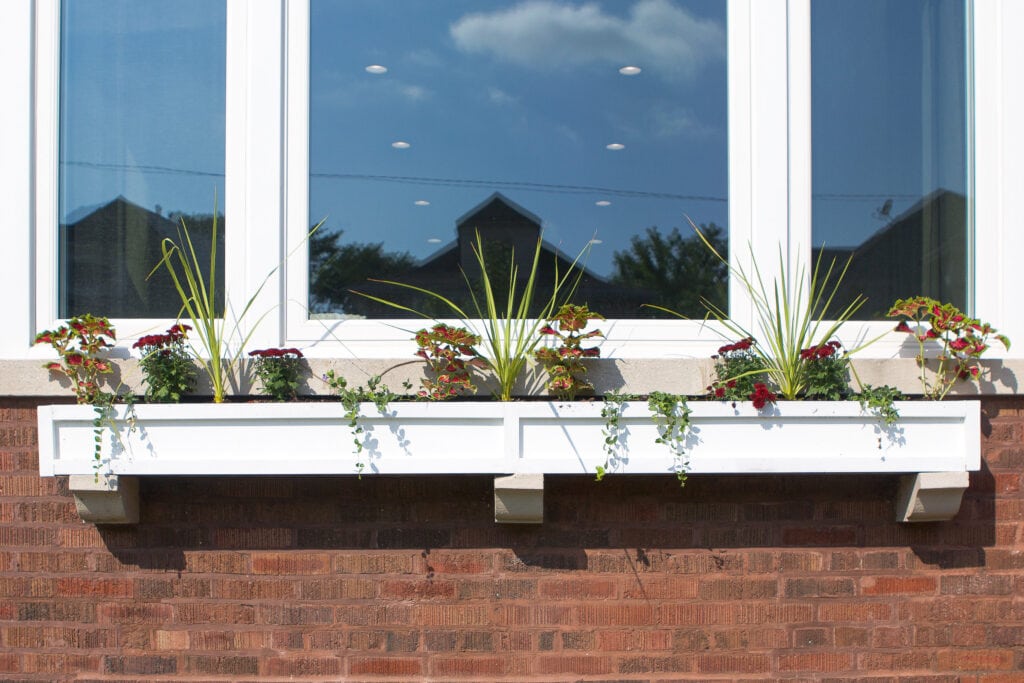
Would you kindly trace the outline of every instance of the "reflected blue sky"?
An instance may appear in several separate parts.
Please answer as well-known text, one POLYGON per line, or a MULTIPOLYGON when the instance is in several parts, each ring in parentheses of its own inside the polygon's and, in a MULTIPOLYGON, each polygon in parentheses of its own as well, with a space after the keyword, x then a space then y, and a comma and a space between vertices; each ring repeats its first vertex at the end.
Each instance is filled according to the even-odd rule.
POLYGON ((373 0, 342 2, 312 0, 311 217, 329 216, 327 228, 344 231, 345 241, 384 242, 386 249, 425 257, 455 237, 455 221, 497 190, 543 220, 546 239, 572 254, 596 237, 589 265, 600 274, 609 273, 613 251, 626 248, 630 238, 650 227, 686 229, 685 214, 699 221, 727 225, 727 164, 725 3, 654 0, 597 3, 452 1, 443 3, 373 0))
POLYGON ((131 0, 65 0, 61 3, 62 23, 61 43, 60 222, 73 221, 120 195, 152 211, 159 204, 163 211, 212 212, 216 188, 223 198, 226 10, 224 1, 176 0, 172 3, 131 0))

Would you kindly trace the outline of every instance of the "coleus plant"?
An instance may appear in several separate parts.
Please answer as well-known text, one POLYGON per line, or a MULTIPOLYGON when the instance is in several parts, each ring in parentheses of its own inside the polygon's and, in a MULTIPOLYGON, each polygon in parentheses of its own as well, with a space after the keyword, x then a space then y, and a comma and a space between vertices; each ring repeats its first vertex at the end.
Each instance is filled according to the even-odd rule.
POLYGON ((475 346, 481 342, 481 337, 470 332, 462 327, 450 326, 444 323, 438 323, 428 329, 421 329, 416 333, 415 338, 418 348, 415 354, 425 360, 432 376, 421 379, 422 388, 418 393, 418 397, 433 400, 443 400, 452 398, 464 392, 475 393, 477 389, 470 377, 470 367, 486 367, 484 361, 480 358, 475 346))
POLYGON ((554 316, 540 330, 540 334, 556 337, 559 341, 558 345, 551 347, 542 347, 536 350, 535 357, 538 362, 542 363, 549 376, 547 389, 562 400, 573 400, 579 393, 593 391, 594 387, 584 376, 587 371, 584 360, 597 357, 601 354, 598 347, 583 348, 583 341, 604 335, 600 330, 584 331, 590 320, 604 320, 603 316, 590 310, 586 305, 565 304, 561 306, 554 316))
POLYGON ((67 323, 53 330, 47 330, 36 334, 35 344, 49 344, 58 354, 59 360, 46 363, 43 367, 52 372, 70 378, 71 388, 80 404, 109 405, 117 396, 102 389, 102 375, 113 374, 113 366, 106 357, 106 353, 116 340, 115 330, 107 318, 84 314, 69 318, 67 323))
POLYGON ((941 400, 948 394, 957 382, 976 380, 981 376, 980 358, 990 348, 989 337, 997 339, 1006 349, 1010 349, 1010 340, 990 325, 968 316, 951 303, 943 303, 930 297, 918 296, 895 301, 887 316, 901 318, 895 330, 912 335, 918 346, 917 362, 921 370, 920 377, 923 393, 927 398, 941 400), (933 374, 928 376, 928 349, 937 349, 933 374))

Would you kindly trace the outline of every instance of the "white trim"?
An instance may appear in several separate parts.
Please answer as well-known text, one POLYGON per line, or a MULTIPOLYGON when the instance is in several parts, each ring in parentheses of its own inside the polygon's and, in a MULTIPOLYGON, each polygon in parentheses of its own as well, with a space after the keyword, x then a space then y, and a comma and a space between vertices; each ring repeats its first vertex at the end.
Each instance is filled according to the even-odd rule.
MULTIPOLYGON (((308 228, 308 0, 228 0, 226 196, 224 202, 229 229, 226 284, 231 300, 241 305, 268 272, 299 244, 308 228)), ((772 269, 778 243, 785 243, 790 261, 808 249, 810 192, 809 145, 809 0, 728 0, 730 244, 735 258, 741 258, 748 242, 772 269)), ((0 163, 0 177, 12 196, 7 206, 9 258, 0 282, 9 293, 8 323, 0 333, 0 357, 39 357, 46 350, 31 348, 34 332, 57 323, 58 126, 59 0, 13 0, 0 8, 1 47, 9 67, 0 78, 10 98, 0 116, 5 154, 0 163)), ((1015 68, 1024 61, 1024 43, 1016 38, 1024 22, 1024 4, 1016 0, 972 0, 972 13, 975 260, 973 264, 975 313, 1019 341, 1024 335, 1024 317, 1016 294, 1024 289, 1024 269, 1016 262, 1024 249, 1024 232, 1016 225, 1018 189, 1024 185, 1024 86, 1015 68)), ((336 343, 320 321, 307 319, 304 305, 308 284, 305 248, 293 253, 281 276, 273 276, 254 311, 270 311, 252 343, 315 346, 314 356, 408 358, 406 334, 393 328, 401 322, 343 321, 346 345, 336 343)), ((698 357, 721 340, 695 322, 616 322, 605 353, 619 357, 698 357)), ((165 320, 115 320, 127 345, 138 335, 165 327, 165 320)), ((895 357, 909 353, 897 335, 866 349, 864 357, 895 357)), ((750 309, 741 286, 730 284, 731 309, 738 320, 750 325, 750 309)), ((847 338, 869 338, 887 326, 886 322, 847 328, 847 338)), ((1020 356, 1021 343, 1009 355, 994 346, 992 356, 1020 356)))
MULTIPOLYGON (((364 431, 354 434, 338 403, 154 404, 137 406, 134 432, 125 427, 126 408, 117 407, 118 437, 106 426, 101 443, 101 474, 138 475, 411 474, 491 474, 514 473, 593 474, 597 465, 605 465, 608 472, 630 474, 672 474, 682 464, 659 438, 650 409, 644 402, 625 402, 619 422, 619 440, 611 457, 604 451, 606 426, 600 402, 395 402, 381 412, 371 403, 361 404, 357 425, 364 431), (450 435, 460 435, 454 448, 450 435)), ((899 423, 889 428, 855 402, 782 402, 758 412, 750 403, 690 402, 690 428, 683 437, 689 473, 810 473, 976 471, 980 466, 980 405, 979 401, 898 402, 899 423)), ((95 468, 94 412, 90 406, 40 406, 37 410, 41 475, 91 474, 95 468)))
POLYGON ((29 258, 34 248, 32 229, 34 208, 31 203, 33 192, 33 129, 32 110, 34 63, 34 6, 30 3, 15 3, 0 10, 0 64, 6 65, 0 72, 0 92, 4 93, 5 103, 0 112, 0 185, 4 190, 3 230, 5 251, 4 265, 0 269, 0 291, 7 293, 4 309, 5 324, 0 327, 0 357, 19 356, 34 335, 35 315, 32 307, 33 271, 29 258))
POLYGON ((59 272, 57 240, 59 219, 58 177, 59 153, 59 107, 60 21, 59 0, 38 0, 36 17, 35 128, 35 239, 36 243, 35 262, 35 324, 39 329, 50 328, 57 322, 58 287, 57 276, 59 272), (39 226, 50 226, 44 230, 39 226))

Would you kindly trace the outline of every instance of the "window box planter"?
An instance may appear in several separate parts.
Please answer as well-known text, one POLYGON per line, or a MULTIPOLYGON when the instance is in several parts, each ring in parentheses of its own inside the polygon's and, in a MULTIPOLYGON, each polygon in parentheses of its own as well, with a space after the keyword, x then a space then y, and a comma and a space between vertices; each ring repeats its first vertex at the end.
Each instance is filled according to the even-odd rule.
MULTIPOLYGON (((89 480, 91 488, 132 487, 121 479, 158 475, 269 475, 356 474, 363 462, 362 474, 477 474, 518 475, 505 481, 517 491, 537 489, 537 477, 546 474, 591 474, 606 461, 602 401, 576 402, 521 401, 517 402, 392 403, 383 415, 370 403, 361 408, 363 452, 356 453, 351 430, 338 403, 269 403, 136 405, 136 429, 130 432, 124 423, 125 407, 117 407, 118 438, 104 428, 100 485, 95 484, 93 410, 87 406, 50 405, 38 408, 41 475, 70 475, 89 480)), ((889 428, 854 402, 781 402, 769 410, 755 411, 750 404, 692 401, 687 454, 691 474, 774 473, 887 473, 913 475, 917 492, 907 505, 918 506, 920 492, 929 488, 917 475, 937 472, 943 489, 966 488, 966 473, 980 468, 979 405, 978 401, 898 402, 901 420, 889 428)), ((645 402, 629 402, 622 409, 619 455, 608 463, 609 474, 672 474, 678 463, 666 446, 656 443, 657 430, 645 402)))

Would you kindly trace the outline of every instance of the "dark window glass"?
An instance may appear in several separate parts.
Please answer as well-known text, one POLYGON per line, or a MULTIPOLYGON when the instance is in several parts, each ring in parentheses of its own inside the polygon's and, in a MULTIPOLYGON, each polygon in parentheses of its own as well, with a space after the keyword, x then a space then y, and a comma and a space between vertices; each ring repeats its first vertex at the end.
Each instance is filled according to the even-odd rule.
POLYGON ((968 295, 969 232, 968 99, 966 9, 962 0, 814 0, 812 6, 813 242, 816 250, 844 260, 852 253, 854 258, 845 282, 844 301, 857 292, 869 298, 859 318, 882 318, 895 299, 925 294, 966 308, 968 295))
MULTIPOLYGON (((206 0, 177 0, 173 2, 139 2, 135 0, 64 0, 61 5, 60 142, 59 197, 59 314, 63 317, 85 313, 127 318, 176 317, 181 301, 164 272, 146 278, 160 259, 161 239, 176 236, 180 217, 185 219, 201 262, 208 263, 215 195, 223 196, 224 157, 225 3, 206 0)), ((223 220, 218 227, 223 247, 223 220)))

